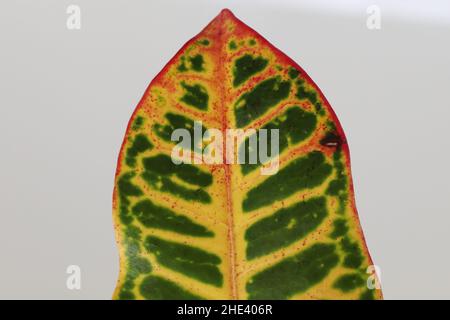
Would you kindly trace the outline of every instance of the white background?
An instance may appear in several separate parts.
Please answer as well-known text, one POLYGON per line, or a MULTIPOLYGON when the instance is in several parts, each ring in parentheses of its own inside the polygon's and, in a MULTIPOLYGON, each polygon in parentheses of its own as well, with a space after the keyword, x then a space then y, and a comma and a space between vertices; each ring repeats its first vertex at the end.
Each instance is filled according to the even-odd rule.
POLYGON ((202 1, 59 1, 2 1, 0 12, 0 298, 110 299, 119 269, 112 224, 111 199, 116 160, 128 119, 150 81, 182 45, 201 30, 224 7, 228 7, 240 18, 300 64, 321 88, 341 120, 350 145, 357 204, 369 248, 375 263, 381 267, 384 298, 450 298, 450 231, 450 151, 449 146, 450 88, 450 5, 445 1, 202 1), (73 292, 66 288, 66 267, 71 264, 80 265, 82 272, 82 290, 73 292), (66 27, 66 8, 70 3, 81 7, 82 29, 70 32, 66 27), (367 6, 377 4, 381 10, 381 30, 370 30, 366 28, 367 6))

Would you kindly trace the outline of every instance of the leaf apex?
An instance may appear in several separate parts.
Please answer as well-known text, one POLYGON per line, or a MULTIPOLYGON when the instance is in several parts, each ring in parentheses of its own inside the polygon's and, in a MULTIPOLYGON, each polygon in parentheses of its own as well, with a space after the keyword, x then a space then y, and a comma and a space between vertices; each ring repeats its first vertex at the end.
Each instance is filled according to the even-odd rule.
POLYGON ((226 18, 233 17, 233 18, 235 17, 231 10, 227 8, 225 8, 221 10, 218 16, 218 17, 222 17, 226 18))

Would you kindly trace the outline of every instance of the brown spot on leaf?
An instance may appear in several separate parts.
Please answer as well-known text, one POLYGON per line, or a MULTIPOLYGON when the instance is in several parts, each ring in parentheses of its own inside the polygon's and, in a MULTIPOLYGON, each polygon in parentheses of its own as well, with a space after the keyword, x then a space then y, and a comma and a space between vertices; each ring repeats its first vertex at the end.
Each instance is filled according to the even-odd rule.
POLYGON ((325 136, 325 137, 320 140, 320 144, 323 146, 328 147, 338 148, 345 142, 338 133, 334 132, 328 132, 325 136))

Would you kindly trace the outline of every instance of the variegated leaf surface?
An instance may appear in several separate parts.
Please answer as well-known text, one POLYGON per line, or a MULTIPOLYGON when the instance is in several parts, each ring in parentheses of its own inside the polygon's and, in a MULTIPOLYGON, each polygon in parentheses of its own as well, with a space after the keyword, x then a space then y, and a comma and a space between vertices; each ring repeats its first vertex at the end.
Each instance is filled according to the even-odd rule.
MULTIPOLYGON (((114 299, 381 299, 381 290, 369 290, 367 269, 372 263, 364 240, 355 205, 347 142, 336 116, 320 90, 297 64, 227 10, 223 10, 203 31, 185 44, 150 84, 130 120, 119 156, 113 199, 113 213, 120 256, 120 272, 114 299), (279 129, 279 171, 272 175, 263 175, 259 164, 195 163, 177 165, 170 159, 174 144, 170 137, 175 129, 185 128, 195 136, 195 121, 201 121, 200 134, 214 127, 225 135, 226 129, 279 129)), ((192 140, 193 159, 201 155, 201 151, 209 142, 201 139, 192 140)), ((254 151, 247 147, 248 135, 241 147, 248 158, 254 151)))

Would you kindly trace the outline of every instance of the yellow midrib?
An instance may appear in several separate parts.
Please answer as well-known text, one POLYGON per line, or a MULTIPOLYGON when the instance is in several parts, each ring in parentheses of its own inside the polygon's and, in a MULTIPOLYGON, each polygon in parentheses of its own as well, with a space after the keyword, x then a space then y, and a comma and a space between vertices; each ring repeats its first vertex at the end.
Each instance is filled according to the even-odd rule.
MULTIPOLYGON (((236 267, 237 269, 236 260, 236 250, 234 220, 234 211, 232 197, 231 179, 232 175, 232 166, 225 162, 226 152, 223 152, 223 160, 225 172, 225 177, 227 201, 226 207, 227 211, 228 240, 230 264, 230 286, 231 298, 236 300, 239 299, 237 282, 236 267)), ((226 53, 225 42, 223 39, 223 31, 224 25, 221 21, 219 32, 220 32, 219 37, 220 52, 219 59, 219 72, 220 90, 222 93, 221 105, 222 115, 222 133, 225 138, 223 140, 223 150, 226 151, 226 130, 229 126, 230 122, 228 118, 228 112, 226 102, 228 101, 225 96, 227 91, 223 88, 226 80, 226 71, 222 62, 226 53)))

